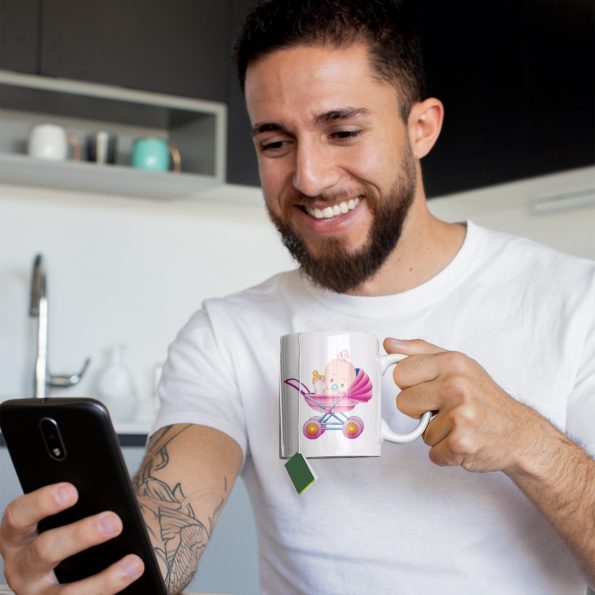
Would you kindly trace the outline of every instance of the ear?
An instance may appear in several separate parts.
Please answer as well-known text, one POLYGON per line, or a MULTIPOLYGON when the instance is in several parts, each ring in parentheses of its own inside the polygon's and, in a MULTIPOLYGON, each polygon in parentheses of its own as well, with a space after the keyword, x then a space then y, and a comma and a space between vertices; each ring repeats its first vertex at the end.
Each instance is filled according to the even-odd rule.
POLYGON ((416 103, 411 108, 408 120, 408 130, 410 143, 414 156, 419 159, 425 157, 430 151, 437 140, 441 130, 444 116, 444 108, 442 102, 435 98, 429 98, 421 102, 416 103))

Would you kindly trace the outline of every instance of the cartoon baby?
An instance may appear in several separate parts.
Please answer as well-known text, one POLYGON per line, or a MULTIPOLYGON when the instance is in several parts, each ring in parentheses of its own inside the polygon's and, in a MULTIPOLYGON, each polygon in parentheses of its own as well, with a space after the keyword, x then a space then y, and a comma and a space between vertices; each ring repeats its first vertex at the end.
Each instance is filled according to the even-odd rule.
POLYGON ((347 351, 342 351, 337 356, 337 358, 330 360, 325 367, 323 376, 316 370, 314 370, 312 380, 315 394, 337 396, 344 396, 352 385, 356 377, 356 369, 349 360, 349 355, 347 351))

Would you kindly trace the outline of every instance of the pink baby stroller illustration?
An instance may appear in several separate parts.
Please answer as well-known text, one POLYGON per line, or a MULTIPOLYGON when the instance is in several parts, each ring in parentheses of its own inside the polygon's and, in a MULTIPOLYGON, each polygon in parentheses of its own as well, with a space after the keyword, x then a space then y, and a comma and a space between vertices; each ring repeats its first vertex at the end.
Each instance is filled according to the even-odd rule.
POLYGON ((337 359, 330 361, 325 369, 325 375, 320 375, 317 370, 313 370, 313 384, 315 388, 312 390, 297 378, 288 378, 283 381, 303 396, 307 404, 321 415, 309 418, 304 424, 302 430, 305 437, 309 439, 315 439, 322 435, 326 430, 342 430, 343 435, 350 439, 356 439, 364 430, 364 421, 359 416, 349 416, 344 412, 350 412, 359 404, 369 401, 373 393, 373 386, 369 377, 363 370, 354 368, 352 364, 348 362, 346 353, 342 352, 337 359), (348 378, 352 382, 349 384, 344 383, 348 378))

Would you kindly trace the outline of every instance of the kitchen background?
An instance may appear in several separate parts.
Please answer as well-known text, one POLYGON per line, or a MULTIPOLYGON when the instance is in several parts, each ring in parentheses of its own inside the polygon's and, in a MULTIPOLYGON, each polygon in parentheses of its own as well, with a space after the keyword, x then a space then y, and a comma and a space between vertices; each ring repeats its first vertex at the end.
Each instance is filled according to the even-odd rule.
MULTIPOLYGON (((36 252, 45 256, 49 304, 49 364, 51 373, 75 373, 89 356, 93 363, 77 387, 51 393, 94 396, 112 344, 127 345, 123 358, 131 372, 139 405, 134 423, 119 424, 129 467, 137 466, 151 410, 156 366, 164 362, 169 342, 204 298, 234 292, 294 265, 279 242, 263 208, 247 119, 227 49, 250 0, 199 0, 151 1, 0 0, 0 399, 31 394, 35 344, 35 321, 28 316, 31 266, 36 252), (32 162, 25 154, 28 129, 41 122, 54 122, 80 135, 104 129, 119 136, 118 165, 32 162), (150 134, 162 136, 182 146, 182 174, 149 173, 127 168, 133 137, 150 134)), ((494 6, 424 0, 411 3, 426 38, 429 92, 445 100, 446 122, 441 141, 424 163, 431 210, 451 221, 466 219, 533 238, 568 252, 595 258, 595 55, 593 2, 578 0, 561 5, 554 0, 505 0, 494 6)), ((240 481, 222 516, 192 589, 247 594, 257 593, 256 540, 248 496, 240 481), (231 559, 236 569, 233 576, 226 570, 231 559)), ((20 490, 4 448, 0 449, 0 510, 20 490)))

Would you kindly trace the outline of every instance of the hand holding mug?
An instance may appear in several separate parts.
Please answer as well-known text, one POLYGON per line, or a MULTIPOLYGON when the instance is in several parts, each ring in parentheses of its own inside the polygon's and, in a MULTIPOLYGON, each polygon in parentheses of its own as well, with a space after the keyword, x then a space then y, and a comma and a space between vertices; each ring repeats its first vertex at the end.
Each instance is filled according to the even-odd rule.
POLYGON ((480 472, 501 471, 510 474, 518 471, 520 462, 528 457, 540 459, 543 455, 537 446, 541 443, 536 437, 549 435, 553 427, 535 410, 511 397, 494 381, 480 364, 465 354, 447 350, 422 340, 404 340, 386 339, 384 343, 387 352, 406 357, 393 373, 395 382, 401 390, 397 398, 397 408, 406 415, 415 416, 429 409, 437 412, 424 435, 424 440, 430 447, 429 458, 438 465, 461 466, 467 470, 480 472))

